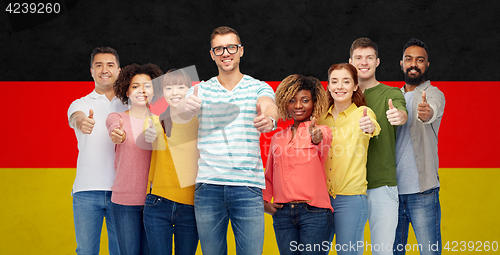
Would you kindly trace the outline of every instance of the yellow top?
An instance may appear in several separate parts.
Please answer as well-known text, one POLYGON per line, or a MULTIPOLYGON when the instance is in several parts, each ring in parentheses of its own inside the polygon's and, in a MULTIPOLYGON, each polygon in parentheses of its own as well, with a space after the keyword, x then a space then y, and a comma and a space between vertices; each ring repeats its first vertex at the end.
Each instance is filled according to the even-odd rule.
POLYGON ((366 174, 367 152, 370 138, 379 134, 380 127, 376 120, 376 115, 369 107, 367 113, 376 127, 373 134, 367 134, 362 131, 359 125, 359 121, 362 117, 365 106, 357 107, 353 102, 346 110, 340 113, 335 121, 332 114, 333 106, 318 120, 318 125, 326 125, 332 129, 333 140, 329 155, 325 163, 325 170, 329 194, 334 198, 338 195, 353 195, 366 194, 367 186, 366 174))
POLYGON ((184 124, 172 123, 171 137, 166 137, 159 122, 154 122, 157 133, 161 132, 154 144, 154 149, 152 153, 150 171, 148 185, 148 192, 168 199, 180 203, 194 205, 194 186, 198 168, 198 164, 199 152, 197 148, 198 124, 198 120, 195 116, 189 123, 184 124))

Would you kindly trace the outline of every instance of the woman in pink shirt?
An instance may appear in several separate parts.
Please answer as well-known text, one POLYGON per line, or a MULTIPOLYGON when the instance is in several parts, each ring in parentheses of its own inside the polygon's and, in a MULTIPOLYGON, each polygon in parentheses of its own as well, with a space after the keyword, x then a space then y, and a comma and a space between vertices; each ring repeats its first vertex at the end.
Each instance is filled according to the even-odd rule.
POLYGON ((129 110, 119 113, 112 113, 108 115, 106 123, 111 139, 116 145, 115 167, 116 175, 112 191, 111 201, 118 245, 121 255, 132 254, 136 255, 149 253, 148 245, 143 224, 143 207, 145 203, 149 169, 151 160, 151 144, 145 142, 144 125, 148 118, 154 119, 154 122, 158 123, 158 117, 152 115, 149 109, 149 103, 154 95, 152 79, 162 75, 162 71, 158 66, 151 64, 140 65, 133 64, 127 66, 122 69, 113 87, 116 95, 123 103, 129 105, 129 110))
POLYGON ((287 77, 281 82, 276 91, 276 103, 282 119, 294 119, 294 123, 284 130, 278 131, 272 138, 265 172, 266 188, 263 193, 265 211, 273 216, 273 225, 280 254, 290 254, 302 251, 314 251, 307 254, 325 254, 330 247, 322 242, 328 241, 332 230, 332 209, 326 184, 324 165, 332 140, 331 130, 326 126, 315 126, 316 119, 327 110, 328 100, 326 93, 318 79, 295 74, 287 77), (270 202, 274 196, 274 203, 270 202))

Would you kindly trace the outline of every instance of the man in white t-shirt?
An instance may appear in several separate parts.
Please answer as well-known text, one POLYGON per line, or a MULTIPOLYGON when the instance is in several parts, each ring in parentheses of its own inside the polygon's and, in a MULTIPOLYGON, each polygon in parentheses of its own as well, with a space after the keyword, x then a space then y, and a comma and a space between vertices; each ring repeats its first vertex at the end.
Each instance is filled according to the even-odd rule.
POLYGON ((73 198, 73 209, 77 247, 76 254, 99 254, 100 240, 103 218, 106 218, 106 222, 110 255, 119 255, 111 207, 111 187, 114 182, 115 175, 114 164, 114 145, 109 137, 105 121, 110 112, 124 112, 128 108, 115 96, 113 85, 117 78, 120 71, 119 58, 117 52, 109 47, 97 47, 92 51, 90 72, 95 82, 95 89, 88 95, 74 101, 70 106, 67 113, 70 127, 74 129, 78 142, 79 153, 77 163, 77 172, 72 192, 73 198))

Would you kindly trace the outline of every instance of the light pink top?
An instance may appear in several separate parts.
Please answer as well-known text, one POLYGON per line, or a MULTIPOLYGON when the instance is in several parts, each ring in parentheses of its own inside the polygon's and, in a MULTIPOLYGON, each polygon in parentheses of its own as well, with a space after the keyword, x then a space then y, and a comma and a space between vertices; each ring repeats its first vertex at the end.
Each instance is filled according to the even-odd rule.
POLYGON ((126 138, 123 143, 115 146, 116 155, 114 164, 116 173, 115 181, 112 187, 112 193, 111 202, 123 205, 144 205, 147 191, 147 186, 149 170, 151 159, 151 145, 145 142, 143 130, 145 119, 140 119, 132 117, 123 111, 122 113, 112 113, 108 115, 106 122, 107 128, 110 134, 115 128, 119 128, 119 120, 123 119, 126 138))
POLYGON ((313 144, 308 129, 311 122, 309 121, 300 124, 292 141, 292 137, 291 124, 287 129, 277 132, 273 137, 270 145, 269 154, 265 170, 266 189, 263 190, 263 199, 269 203, 274 196, 274 203, 287 203, 293 201, 310 201, 308 204, 316 207, 332 209, 327 188, 324 168, 324 164, 330 148, 332 140, 332 131, 326 126, 322 125, 318 125, 323 134, 323 140, 317 145, 313 144))

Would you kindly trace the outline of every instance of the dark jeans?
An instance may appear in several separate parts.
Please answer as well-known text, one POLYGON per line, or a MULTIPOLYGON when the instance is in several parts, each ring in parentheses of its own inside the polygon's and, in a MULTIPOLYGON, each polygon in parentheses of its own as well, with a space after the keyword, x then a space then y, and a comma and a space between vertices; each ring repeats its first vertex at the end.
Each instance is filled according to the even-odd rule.
POLYGON ((330 248, 330 244, 329 239, 333 229, 332 213, 330 209, 322 208, 311 206, 306 203, 302 203, 294 204, 289 203, 283 204, 283 208, 277 210, 273 216, 273 225, 279 250, 281 255, 288 254, 327 254, 330 248))

